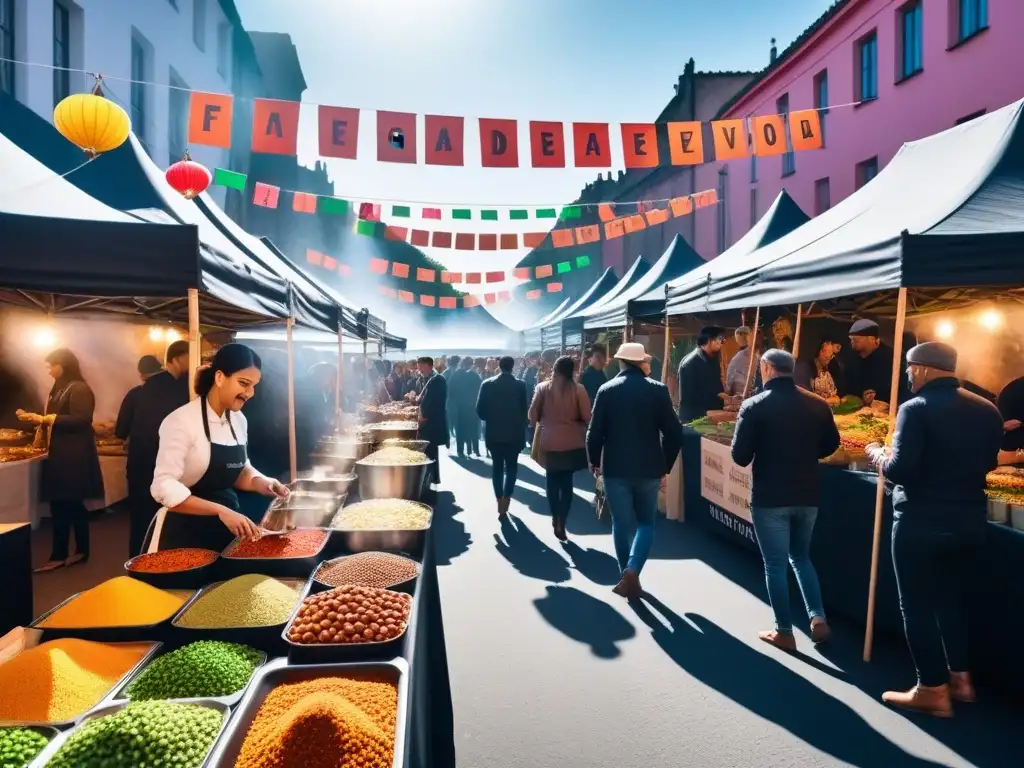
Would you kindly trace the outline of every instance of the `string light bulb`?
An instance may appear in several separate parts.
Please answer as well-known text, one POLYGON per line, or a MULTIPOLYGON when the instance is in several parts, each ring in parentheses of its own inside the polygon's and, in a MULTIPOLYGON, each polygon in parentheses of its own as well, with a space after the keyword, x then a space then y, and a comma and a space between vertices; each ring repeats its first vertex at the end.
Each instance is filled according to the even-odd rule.
POLYGON ((981 314, 979 318, 979 322, 985 330, 994 331, 1001 327, 1003 321, 1003 317, 1001 313, 994 309, 988 309, 981 314))
POLYGON ((152 326, 149 330, 149 340, 156 342, 160 341, 165 337, 164 329, 158 326, 152 326))
POLYGON ((948 320, 941 320, 936 326, 935 330, 936 336, 940 339, 947 340, 953 337, 955 330, 954 324, 948 320))
POLYGON ((46 328, 38 328, 33 335, 33 345, 39 349, 51 349, 55 347, 57 342, 56 334, 53 330, 46 328))

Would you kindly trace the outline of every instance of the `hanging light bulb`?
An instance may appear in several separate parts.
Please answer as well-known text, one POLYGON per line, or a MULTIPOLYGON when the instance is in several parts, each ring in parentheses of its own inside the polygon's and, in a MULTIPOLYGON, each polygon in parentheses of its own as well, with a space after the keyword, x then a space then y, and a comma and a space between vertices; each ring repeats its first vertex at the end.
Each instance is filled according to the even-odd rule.
POLYGON ((953 337, 955 330, 954 324, 948 320, 941 320, 936 326, 935 330, 936 336, 940 339, 947 340, 953 337))
POLYGON ((164 329, 158 326, 154 326, 149 329, 149 340, 156 342, 162 340, 164 337, 164 329))

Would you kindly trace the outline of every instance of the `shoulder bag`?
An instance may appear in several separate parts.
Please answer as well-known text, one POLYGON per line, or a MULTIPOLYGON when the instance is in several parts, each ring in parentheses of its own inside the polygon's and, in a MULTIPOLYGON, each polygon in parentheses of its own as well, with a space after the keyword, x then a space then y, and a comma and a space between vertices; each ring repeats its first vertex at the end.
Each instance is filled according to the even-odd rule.
POLYGON ((538 411, 538 416, 536 425, 534 429, 531 446, 530 457, 542 468, 546 468, 546 460, 544 451, 541 445, 541 421, 543 417, 543 412, 544 402, 546 398, 546 391, 540 396, 542 397, 538 411))

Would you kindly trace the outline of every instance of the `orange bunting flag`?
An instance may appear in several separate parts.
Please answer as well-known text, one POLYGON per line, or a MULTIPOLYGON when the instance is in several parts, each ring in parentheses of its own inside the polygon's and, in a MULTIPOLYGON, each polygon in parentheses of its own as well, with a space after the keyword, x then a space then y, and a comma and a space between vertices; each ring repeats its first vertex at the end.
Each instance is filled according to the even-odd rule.
POLYGON ((823 147, 820 117, 818 110, 812 109, 793 112, 789 114, 790 140, 795 151, 819 149, 823 147))
POLYGON ((389 286, 382 285, 378 287, 379 292, 386 296, 393 298, 397 298, 397 291, 389 286))
POLYGON ((303 213, 316 214, 317 200, 315 195, 303 192, 295 192, 293 195, 293 210, 297 212, 303 213))
POLYGON ((543 243, 548 233, 523 233, 522 237, 523 239, 523 246, 527 248, 539 248, 543 243))
POLYGON ((508 291, 499 291, 497 296, 499 303, 503 303, 511 301, 511 293, 508 291))
POLYGON ((485 281, 488 283, 499 282, 503 282, 505 278, 505 273, 502 271, 494 271, 485 273, 485 281))
POLYGON ((518 249, 518 235, 513 233, 514 234, 500 234, 500 249, 505 250, 518 249))
POLYGON ((625 228, 624 219, 616 219, 605 223, 605 235, 606 239, 612 239, 622 237, 625 233, 625 228))
POLYGON ((671 165, 696 165, 704 162, 702 124, 698 122, 671 122, 667 124, 670 153, 671 165))
POLYGON ((188 131, 188 144, 230 148, 233 104, 233 96, 227 95, 192 91, 190 97, 188 131))
POLYGON ((326 157, 348 159, 355 159, 357 155, 359 113, 358 109, 320 105, 318 109, 318 122, 319 156, 326 157))
POLYGON ((480 305, 480 300, 476 297, 471 295, 463 296, 463 307, 466 308, 476 307, 480 305))
POLYGON ((648 226, 655 226, 666 222, 669 218, 669 211, 666 209, 653 209, 646 212, 645 217, 648 226))
POLYGON ((385 259, 375 258, 371 258, 369 264, 369 268, 372 273, 380 275, 388 274, 389 261, 385 259))
POLYGON ((337 261, 332 257, 325 255, 323 261, 323 266, 327 269, 333 271, 338 265, 337 261))
POLYGON ((410 243, 414 246, 423 247, 428 246, 430 241, 430 232, 426 230, 414 229, 411 232, 410 243))
POLYGON ((297 141, 300 103, 296 102, 257 98, 253 100, 252 152, 295 156, 297 152, 297 141))
POLYGON ((414 303, 414 294, 411 292, 400 290, 396 293, 398 293, 398 299, 403 302, 408 303, 414 303))
POLYGON ((747 156, 747 129, 744 119, 729 119, 711 122, 711 129, 713 135, 716 161, 721 161, 742 158, 747 156))
POLYGON ((338 272, 344 277, 350 277, 353 272, 351 266, 344 264, 338 264, 338 272))
POLYGON ((497 250, 498 236, 495 234, 480 234, 477 236, 478 242, 478 249, 484 251, 484 250, 491 251, 497 250))
POLYGON ((420 294, 419 299, 422 306, 432 307, 436 305, 435 298, 433 295, 420 294))
POLYGON ((785 124, 782 116, 773 114, 753 117, 753 142, 755 154, 761 156, 768 156, 782 154, 787 150, 785 124))
POLYGON ((417 159, 416 134, 416 115, 411 113, 377 111, 377 162, 416 163, 417 159))
POLYGON ((623 154, 626 168, 652 168, 657 167, 659 161, 656 131, 654 124, 622 123, 621 127, 623 154))
POLYGON ((316 265, 322 265, 324 255, 319 252, 312 249, 307 248, 306 256, 309 263, 316 265))
POLYGON ((432 235, 432 241, 431 243, 433 247, 442 248, 451 248, 452 244, 452 232, 434 231, 432 235))
POLYGON ((565 152, 563 126, 562 122, 553 122, 531 121, 529 125, 531 148, 531 157, 533 168, 565 168, 565 152))
POLYGON ((536 279, 540 279, 545 278, 552 276, 553 272, 553 268, 551 264, 547 265, 542 265, 535 268, 535 275, 536 279))
POLYGON ((410 269, 408 264, 397 262, 392 262, 392 276, 400 278, 408 278, 410 273, 410 269))
POLYGON ((635 214, 624 219, 624 231, 627 233, 632 233, 646 229, 646 223, 642 214, 635 214))
POLYGON ((526 296, 527 300, 536 300, 540 298, 542 294, 542 291, 538 289, 527 291, 526 296))
POLYGON ((601 204, 598 209, 599 217, 603 223, 614 220, 616 217, 613 205, 609 204, 601 204))
POLYGON ((480 284, 482 281, 482 274, 478 272, 473 272, 469 273, 465 273, 464 277, 467 284, 480 284))
POLYGON ((609 135, 609 126, 605 123, 573 123, 574 158, 576 167, 595 167, 606 168, 611 166, 611 157, 609 135))
POLYGON ((455 249, 460 250, 475 250, 475 235, 472 233, 455 233, 455 249))
POLYGON ((462 166, 464 161, 464 118, 432 115, 425 115, 425 130, 426 164, 445 166, 462 166))
POLYGON ((441 282, 446 284, 461 283, 463 277, 462 273, 455 272, 441 271, 441 282))
POLYGON ((479 118, 479 126, 482 166, 489 168, 513 168, 518 167, 518 141, 517 122, 514 120, 479 118))
POLYGON ((692 200, 687 196, 670 199, 670 208, 674 217, 681 217, 690 214, 693 210, 693 205, 692 200))
POLYGON ((551 282, 553 283, 548 283, 546 287, 548 292, 560 292, 563 288, 563 284, 559 282, 551 282))
POLYGON ((484 296, 484 300, 487 305, 491 305, 497 303, 497 295, 494 293, 485 293, 484 296))
POLYGON ((513 274, 516 279, 525 280, 529 280, 531 276, 530 273, 530 268, 526 267, 516 268, 513 270, 513 274))
POLYGON ((716 204, 718 201, 717 190, 711 189, 696 194, 694 197, 694 205, 696 209, 704 208, 716 204))
POLYGON ((598 224, 579 227, 575 228, 576 239, 579 244, 586 244, 596 242, 600 240, 600 228, 598 224))
POLYGON ((280 193, 280 188, 276 186, 257 182, 254 187, 253 203, 259 206, 277 209, 280 193))
POLYGON ((416 274, 416 280, 424 282, 435 282, 435 277, 436 273, 435 270, 419 267, 418 266, 416 274))
POLYGON ((572 246, 575 244, 573 233, 573 229, 569 228, 565 229, 555 229, 551 231, 553 247, 558 248, 572 246))
POLYGON ((406 227, 387 225, 384 232, 385 239, 392 241, 397 241, 404 242, 407 237, 408 231, 406 227))
POLYGON ((439 297, 439 307, 442 309, 456 309, 457 305, 457 299, 454 297, 439 297))

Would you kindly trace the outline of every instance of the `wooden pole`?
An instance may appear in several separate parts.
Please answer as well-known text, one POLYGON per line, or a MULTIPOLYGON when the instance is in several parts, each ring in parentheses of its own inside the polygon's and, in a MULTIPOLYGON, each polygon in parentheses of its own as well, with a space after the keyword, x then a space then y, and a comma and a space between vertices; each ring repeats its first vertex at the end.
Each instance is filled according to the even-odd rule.
POLYGON ((794 333, 793 346, 792 354, 794 358, 797 358, 799 354, 801 334, 802 318, 802 304, 799 304, 797 308, 796 325, 794 333))
POLYGON ((759 328, 760 307, 756 308, 754 324, 748 348, 750 350, 749 355, 748 367, 742 395, 744 399, 748 396, 753 379, 753 374, 757 336, 759 328))
POLYGON ((199 294, 198 289, 190 288, 187 291, 188 319, 189 365, 189 396, 191 400, 198 396, 195 391, 195 383, 198 370, 201 364, 201 342, 199 312, 199 294))
POLYGON ((665 320, 665 326, 663 352, 662 371, 662 383, 667 384, 670 364, 670 325, 668 313, 666 311, 665 320))
POLYGON ((297 478, 297 451, 296 428, 295 395, 295 365, 293 336, 294 318, 288 318, 286 322, 286 334, 288 369, 288 412, 289 438, 289 461, 290 481, 295 482, 297 478))
MULTIPOLYGON (((869 589, 863 656, 863 660, 867 663, 871 660, 873 641, 881 531, 882 531, 885 480, 880 469, 878 474, 875 501, 874 522, 869 589)), ((898 406, 899 380, 902 373, 900 369, 906 316, 907 288, 900 288, 899 292, 893 349, 893 366, 890 387, 887 436, 891 438, 893 432, 898 406)))

